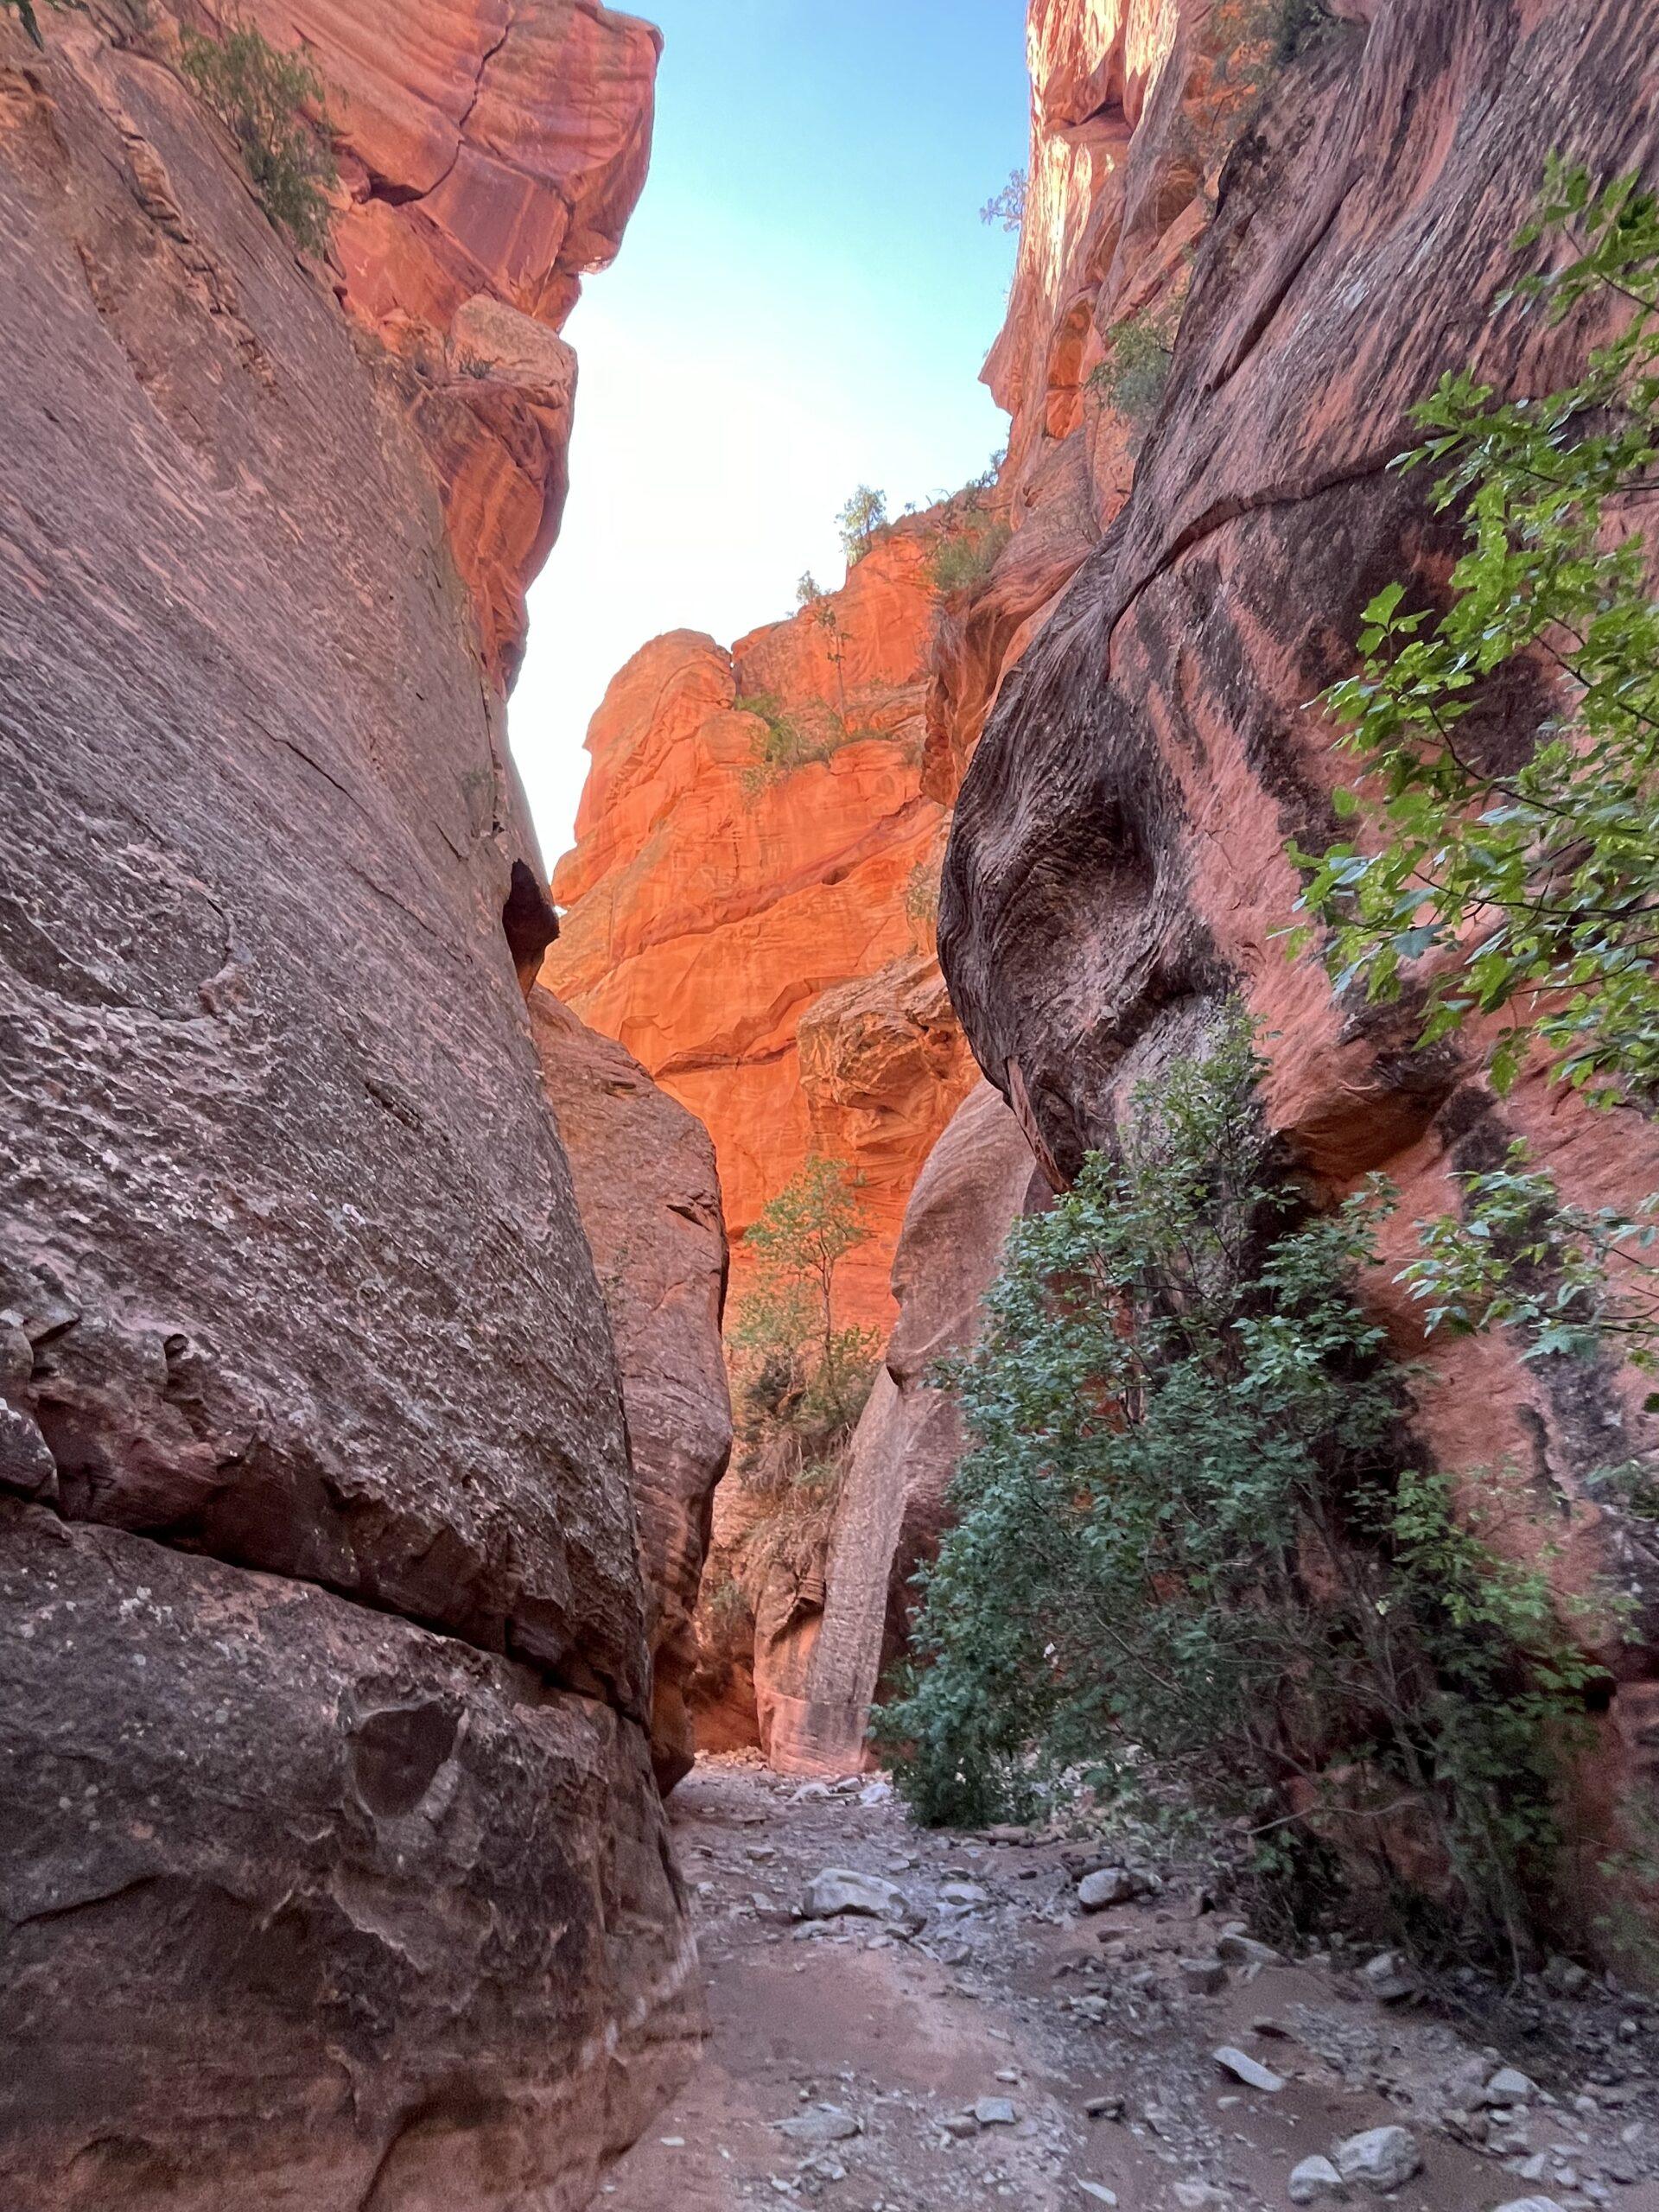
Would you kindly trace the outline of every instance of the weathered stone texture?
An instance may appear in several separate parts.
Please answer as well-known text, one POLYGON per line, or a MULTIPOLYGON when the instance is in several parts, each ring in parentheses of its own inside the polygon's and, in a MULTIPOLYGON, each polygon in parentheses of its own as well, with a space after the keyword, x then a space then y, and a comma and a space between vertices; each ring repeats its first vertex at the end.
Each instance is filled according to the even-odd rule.
POLYGON ((685 2055, 684 1929, 645 1755, 649 1666, 622 1410, 610 1330, 532 1051, 502 919, 516 861, 540 874, 427 454, 411 426, 412 373, 352 326, 261 213, 221 132, 162 62, 106 43, 92 16, 49 11, 45 54, 0 10, 0 387, 7 395, 0 521, 0 1483, 33 1502, 0 1517, 6 2069, 0 2199, 36 2209, 200 2206, 570 2208, 685 2055))

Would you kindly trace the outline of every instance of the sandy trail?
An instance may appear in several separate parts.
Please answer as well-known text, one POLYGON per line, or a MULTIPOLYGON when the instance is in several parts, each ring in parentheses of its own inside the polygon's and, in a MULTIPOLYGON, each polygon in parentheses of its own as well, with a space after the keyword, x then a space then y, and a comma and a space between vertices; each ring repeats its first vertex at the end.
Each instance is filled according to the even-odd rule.
POLYGON ((1211 1955, 1224 1920, 1177 1891, 1084 1916, 1059 1846, 1002 1844, 913 1829, 882 1785, 794 1785, 737 1759, 703 1761, 671 1801, 681 1861, 696 1891, 713 2031, 698 2072, 594 2200, 607 2212, 734 2212, 734 2207, 820 2199, 835 2212, 935 2212, 1001 2202, 1037 2212, 1116 2203, 1133 2212, 1281 2212, 1296 2163, 1365 2128, 1405 2125, 1422 2153, 1422 2171, 1392 2196, 1351 2196, 1408 2212, 1476 2212, 1541 2196, 1569 2211, 1659 2212, 1658 2009, 1592 1999, 1558 2006, 1538 2033, 1501 2043, 1493 2026, 1460 2032, 1415 2007, 1383 2006, 1347 1974, 1322 1963, 1231 1964, 1219 1992, 1192 1992, 1180 1962, 1211 1955), (898 1883, 911 1912, 898 1931, 870 1918, 793 1919, 806 1882, 825 1866, 849 1867, 898 1883), (1484 2148, 1454 2139, 1446 2116, 1474 2101, 1500 2056, 1532 2076, 1541 2093, 1507 2120, 1474 2113, 1484 2148), (1251 2090, 1224 2075, 1211 2052, 1235 2044, 1283 2081, 1278 2091, 1251 2090), (779 2127, 804 2120, 814 2141, 779 2127))

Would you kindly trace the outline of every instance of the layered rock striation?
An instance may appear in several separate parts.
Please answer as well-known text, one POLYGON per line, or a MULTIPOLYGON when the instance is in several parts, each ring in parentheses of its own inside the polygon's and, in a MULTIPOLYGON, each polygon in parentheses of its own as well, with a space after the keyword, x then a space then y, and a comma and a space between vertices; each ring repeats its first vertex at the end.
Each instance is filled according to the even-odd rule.
MULTIPOLYGON (((362 334, 263 216, 224 135, 162 59, 107 40, 93 16, 50 16, 43 54, 0 12, 0 378, 9 403, 0 511, 0 1644, 3 1788, 0 2197, 32 2207, 151 2207, 578 2204, 688 2058, 696 2024, 690 1940, 649 1763, 650 1630, 612 1331, 528 1033, 504 917, 536 859, 406 369, 362 334)), ((394 78, 408 26, 358 26, 394 78)))
MULTIPOLYGON (((940 913, 943 964, 978 1058, 1061 1176, 1116 1128, 1137 1079, 1204 1040, 1226 995, 1243 992, 1268 1041, 1267 1111, 1296 1161, 1332 1197, 1382 1168, 1402 1194, 1392 1243, 1370 1294, 1406 1352, 1424 1357, 1419 1319, 1393 1282, 1418 1220, 1457 1209, 1459 1171, 1495 1164, 1518 1134, 1571 1200, 1630 1205, 1656 1187, 1656 1143, 1644 1116, 1591 1113, 1530 1065, 1510 1097, 1492 1096, 1472 1049, 1416 1050, 1411 1016, 1337 998, 1318 959, 1291 960, 1281 938, 1299 891, 1286 842, 1318 847, 1335 834, 1336 730, 1311 700, 1351 666, 1361 608, 1389 579, 1444 575, 1456 533, 1428 512, 1426 482, 1389 466, 1415 441, 1407 411, 1444 370, 1467 367, 1504 393, 1544 392, 1569 377, 1588 331, 1552 327, 1503 297, 1517 266, 1511 242, 1536 196, 1544 149, 1558 146, 1599 172, 1659 171, 1659 109, 1645 10, 1620 4, 1449 10, 1415 0, 1356 6, 1277 75, 1222 178, 1217 207, 1196 245, 1168 384, 1148 424, 1128 499, 1003 685, 958 798, 940 913)), ((1617 1683, 1587 1789, 1611 1802, 1652 1795, 1659 1571, 1650 1532, 1614 1508, 1592 1471, 1653 1446, 1639 1389, 1623 1373, 1520 1360, 1497 1335, 1427 1348, 1442 1386, 1421 1390, 1416 1417, 1427 1446, 1478 1489, 1484 1469, 1512 1464, 1558 1533, 1550 1571, 1580 1591, 1606 1573, 1635 1601, 1637 1633, 1603 1649, 1617 1683)), ((1136 151, 1158 105, 1154 86, 1131 138, 1123 174, 1157 174, 1160 150, 1136 151)), ((1033 29, 1052 46, 1064 16, 1083 29, 1112 10, 1037 8, 1033 29)), ((1519 696, 1498 707, 1522 734, 1529 708, 1519 696)))

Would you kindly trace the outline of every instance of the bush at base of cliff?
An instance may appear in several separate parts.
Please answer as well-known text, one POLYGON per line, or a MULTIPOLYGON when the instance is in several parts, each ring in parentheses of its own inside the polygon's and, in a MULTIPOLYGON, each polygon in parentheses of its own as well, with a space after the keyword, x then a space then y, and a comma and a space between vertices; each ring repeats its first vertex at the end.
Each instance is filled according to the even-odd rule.
POLYGON ((1402 1933, 1518 1960, 1549 1899, 1556 1853, 1556 1762, 1595 1675, 1560 1629, 1541 1573, 1511 1567, 1491 1542, 1509 1485, 1489 1479, 1479 1515, 1458 1511, 1449 1480, 1412 1470, 1404 1458, 1402 1379, 1351 1294, 1384 1198, 1372 1191, 1328 1217, 1300 1218, 1278 1180, 1254 1102, 1262 1063, 1236 1014, 1210 1054, 1140 1093, 1121 1160, 1096 1155, 1051 1212, 1017 1224, 978 1348, 950 1370, 974 1442, 952 1491, 958 1520, 927 1573, 910 1669, 877 1723, 905 1796, 925 1820, 976 1825, 1086 1785, 1154 1812, 1171 1797, 1248 1827, 1270 1860, 1294 1834, 1334 1852, 1391 1903, 1402 1933))
POLYGON ((325 97, 323 84, 308 64, 274 48, 257 29, 238 22, 219 38, 186 29, 181 35, 181 71, 235 138, 256 193, 272 222, 283 229, 303 251, 321 256, 328 247, 330 214, 326 192, 337 181, 337 172, 325 135, 307 119, 306 109, 321 113, 325 97))

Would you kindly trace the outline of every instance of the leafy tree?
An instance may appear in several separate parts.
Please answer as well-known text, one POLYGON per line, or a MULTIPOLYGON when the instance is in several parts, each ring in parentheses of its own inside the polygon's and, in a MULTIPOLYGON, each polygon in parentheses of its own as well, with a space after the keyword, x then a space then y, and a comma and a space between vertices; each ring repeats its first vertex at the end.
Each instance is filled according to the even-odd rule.
POLYGON ((181 68, 236 141, 255 190, 271 221, 284 230, 303 251, 321 256, 328 248, 330 213, 326 194, 339 175, 327 141, 324 86, 314 70, 296 55, 278 51, 251 24, 235 21, 222 37, 207 36, 187 28, 181 35, 181 68), (308 108, 323 118, 321 128, 307 119, 308 108))
POLYGON ((798 607, 804 611, 812 610, 828 596, 823 588, 819 585, 811 572, 808 570, 803 573, 798 582, 796 594, 798 607))
POLYGON ((1624 302, 1629 318, 1620 336, 1592 351, 1578 381, 1543 398, 1503 401, 1467 373, 1448 374, 1414 416, 1430 438, 1402 465, 1439 467, 1433 505, 1461 516, 1465 542, 1442 613, 1397 581, 1371 601, 1358 641, 1363 670, 1326 693, 1367 779, 1336 802, 1370 833, 1295 857, 1307 873, 1302 904, 1330 933, 1326 956, 1340 988, 1358 986, 1374 1001, 1422 992, 1425 1044, 1486 1017, 1502 1021, 1489 1069, 1500 1092, 1514 1081, 1532 1035, 1554 1050, 1554 1071, 1600 1103, 1653 1095, 1659 1075, 1659 608, 1650 596, 1643 536, 1627 523, 1659 490, 1659 203, 1629 175, 1598 190, 1586 172, 1550 158, 1540 213, 1516 240, 1523 249, 1549 233, 1569 242, 1565 263, 1515 287, 1557 321, 1582 302, 1624 302))
POLYGON ((855 1419, 868 1386, 872 1332, 837 1326, 836 1277, 842 1261, 869 1236, 854 1182, 844 1163, 814 1154, 744 1233, 744 1248, 757 1262, 754 1286, 741 1306, 733 1338, 739 1347, 787 1365, 789 1386, 803 1412, 835 1427, 855 1419))
POLYGON ((1007 182, 980 209, 980 220, 988 226, 999 226, 1006 232, 1017 234, 1023 224, 1028 190, 1028 175, 1025 168, 1010 171, 1007 182))
MULTIPOLYGON (((1016 1224, 978 1346, 950 1371, 973 1442, 952 1491, 957 1519, 922 1586, 913 1661, 877 1724, 906 1796, 924 1818, 978 1823, 1084 1781, 1154 1803, 1172 1785, 1198 1808, 1247 1821, 1265 1845, 1292 1829, 1338 1840, 1404 1890, 1387 1852, 1390 1815, 1433 1837, 1455 1886, 1465 1934, 1516 1957, 1554 1865, 1555 1759, 1593 1672, 1562 1636, 1541 1572, 1512 1567, 1456 1510, 1446 1479, 1410 1469, 1402 1452, 1402 1380, 1351 1295, 1388 1194, 1374 1186, 1326 1217, 1306 1217, 1279 1177, 1254 1101, 1261 1067, 1246 1020, 1236 1011, 1204 1061, 1180 1061, 1138 1095, 1119 1157, 1094 1154, 1050 1213, 1016 1224)), ((1487 1483, 1485 1512, 1495 1517, 1508 1485, 1487 1483)))
POLYGON ((839 512, 837 523, 849 569, 864 557, 888 522, 886 493, 861 484, 839 512))

